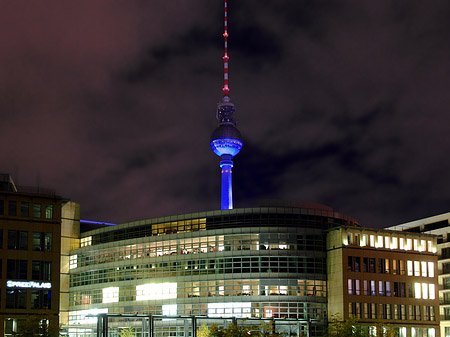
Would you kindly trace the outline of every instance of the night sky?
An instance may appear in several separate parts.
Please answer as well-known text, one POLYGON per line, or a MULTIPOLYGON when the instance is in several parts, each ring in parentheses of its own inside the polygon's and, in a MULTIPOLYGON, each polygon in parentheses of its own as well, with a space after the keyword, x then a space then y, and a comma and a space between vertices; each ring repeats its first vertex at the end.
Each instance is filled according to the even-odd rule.
MULTIPOLYGON (((280 199, 319 202, 330 206, 337 211, 354 216, 367 226, 382 227, 450 211, 450 135, 450 2, 446 0, 420 1, 373 1, 229 0, 230 96, 236 107, 235 117, 245 145, 233 162, 234 203, 236 208, 257 206, 260 199, 280 199)), ((81 203, 83 219, 120 222, 220 208, 220 179, 219 160, 209 148, 209 138, 217 123, 215 117, 216 103, 221 99, 223 40, 223 0, 183 0, 119 1, 103 0, 60 1, 0 0, 0 172, 11 172, 17 184, 52 188, 65 198, 81 203)))

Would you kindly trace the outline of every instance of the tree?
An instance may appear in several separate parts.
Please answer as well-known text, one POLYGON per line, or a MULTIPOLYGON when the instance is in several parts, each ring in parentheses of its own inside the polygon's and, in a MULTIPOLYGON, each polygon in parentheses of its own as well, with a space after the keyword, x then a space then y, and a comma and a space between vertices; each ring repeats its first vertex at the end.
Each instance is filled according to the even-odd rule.
POLYGON ((210 337, 210 333, 209 329, 205 323, 202 323, 200 327, 197 330, 197 337, 210 337))
POLYGON ((326 331, 323 335, 323 337, 346 337, 350 336, 361 337, 398 337, 398 334, 392 326, 379 323, 369 327, 363 327, 359 322, 357 318, 353 316, 346 320, 342 320, 339 315, 334 315, 326 331))
POLYGON ((233 323, 225 327, 219 327, 215 324, 212 324, 210 328, 209 329, 209 337, 258 337, 259 333, 254 331, 248 327, 239 326, 239 325, 233 323))
POLYGON ((122 337, 134 337, 136 336, 136 332, 135 332, 134 328, 133 328, 128 324, 126 324, 126 327, 120 329, 119 336, 122 337))
POLYGON ((323 335, 323 337, 346 337, 350 336, 361 337, 369 337, 363 334, 363 329, 358 323, 357 319, 354 317, 352 317, 344 321, 343 321, 339 315, 334 315, 331 320, 326 331, 323 335))
POLYGON ((262 337, 280 337, 279 333, 275 331, 275 324, 273 320, 272 320, 268 322, 263 322, 259 328, 259 336, 262 337))

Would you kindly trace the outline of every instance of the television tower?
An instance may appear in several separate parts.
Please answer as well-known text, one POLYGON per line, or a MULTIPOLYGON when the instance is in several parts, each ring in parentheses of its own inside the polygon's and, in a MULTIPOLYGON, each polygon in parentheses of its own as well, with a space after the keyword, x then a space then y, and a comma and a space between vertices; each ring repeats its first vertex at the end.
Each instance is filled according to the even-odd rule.
POLYGON ((236 127, 236 123, 234 120, 233 115, 235 108, 228 95, 230 90, 228 84, 228 62, 229 58, 227 54, 227 40, 228 36, 227 27, 227 0, 224 0, 224 31, 223 35, 224 39, 224 54, 223 58, 224 64, 224 76, 223 97, 221 101, 217 105, 216 117, 219 121, 219 125, 212 134, 210 144, 213 152, 221 158, 220 164, 221 170, 221 209, 233 209, 232 184, 232 179, 233 157, 239 153, 243 145, 240 133, 236 127))

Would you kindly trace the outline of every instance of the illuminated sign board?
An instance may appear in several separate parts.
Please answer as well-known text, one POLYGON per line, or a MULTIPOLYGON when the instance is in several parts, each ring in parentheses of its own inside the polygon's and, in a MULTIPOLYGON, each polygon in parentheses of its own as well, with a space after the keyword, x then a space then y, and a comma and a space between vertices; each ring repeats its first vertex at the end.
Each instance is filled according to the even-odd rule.
POLYGON ((50 289, 51 287, 51 282, 46 282, 26 281, 16 281, 8 280, 6 284, 7 287, 12 288, 29 288, 46 289, 50 289))

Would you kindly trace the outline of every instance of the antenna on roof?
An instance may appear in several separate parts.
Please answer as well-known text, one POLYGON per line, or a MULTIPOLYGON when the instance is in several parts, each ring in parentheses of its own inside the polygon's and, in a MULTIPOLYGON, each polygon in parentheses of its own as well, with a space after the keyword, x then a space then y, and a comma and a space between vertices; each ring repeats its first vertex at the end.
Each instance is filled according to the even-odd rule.
POLYGON ((223 58, 224 62, 224 85, 223 87, 224 97, 228 97, 229 92, 230 90, 228 84, 228 62, 229 58, 227 52, 227 40, 228 36, 227 27, 227 0, 224 0, 224 34, 223 32, 224 40, 224 54, 223 58))
POLYGON ((224 0, 225 7, 224 16, 224 54, 223 58, 224 62, 224 82, 223 91, 224 95, 221 102, 218 102, 216 116, 219 121, 219 125, 214 131, 211 137, 210 145, 213 152, 221 158, 220 162, 222 183, 221 186, 221 209, 233 209, 232 186, 232 177, 233 157, 239 153, 243 145, 240 133, 236 127, 236 123, 233 117, 233 113, 235 112, 235 108, 228 95, 230 90, 228 84, 228 67, 227 40, 228 36, 227 27, 227 0, 224 0))

